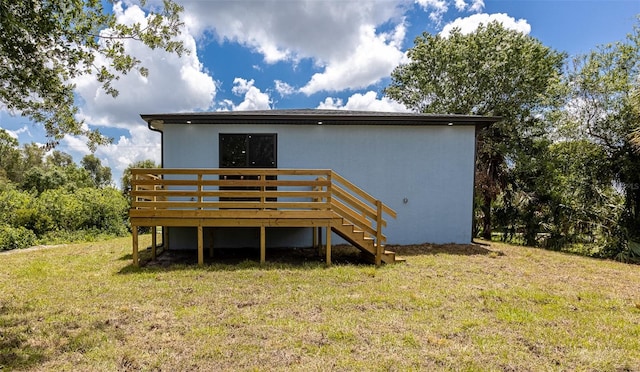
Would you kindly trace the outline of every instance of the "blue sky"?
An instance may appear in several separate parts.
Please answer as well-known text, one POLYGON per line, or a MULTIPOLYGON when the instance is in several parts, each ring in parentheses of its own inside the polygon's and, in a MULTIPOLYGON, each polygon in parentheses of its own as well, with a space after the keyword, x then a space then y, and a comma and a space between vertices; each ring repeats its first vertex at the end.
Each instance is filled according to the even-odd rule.
MULTIPOLYGON (((406 60, 405 52, 421 32, 438 33, 455 25, 471 32, 479 23, 495 20, 536 38, 546 45, 570 55, 585 53, 599 45, 623 40, 638 22, 636 17, 640 14, 640 0, 323 0, 177 0, 185 7, 184 19, 186 27, 181 37, 192 53, 182 58, 159 51, 152 51, 138 44, 127 44, 128 51, 141 59, 150 72, 148 79, 131 73, 116 84, 121 93, 117 100, 106 97, 93 77, 87 76, 75 81, 81 116, 90 127, 97 127, 114 138, 114 145, 100 147, 95 154, 112 169, 117 183, 123 169, 133 161, 147 159, 160 160, 159 134, 148 131, 139 113, 300 108, 325 108, 388 111, 404 110, 402 106, 382 96, 382 92, 394 67, 406 60)), ((0 127, 9 131, 22 143, 46 141, 42 129, 16 114, 3 111, 0 104, 0 127)), ((115 5, 113 10, 121 22, 144 21, 145 13, 134 3, 127 1, 115 5)), ((89 152, 84 139, 67 136, 57 149, 70 153, 77 160, 89 152)))

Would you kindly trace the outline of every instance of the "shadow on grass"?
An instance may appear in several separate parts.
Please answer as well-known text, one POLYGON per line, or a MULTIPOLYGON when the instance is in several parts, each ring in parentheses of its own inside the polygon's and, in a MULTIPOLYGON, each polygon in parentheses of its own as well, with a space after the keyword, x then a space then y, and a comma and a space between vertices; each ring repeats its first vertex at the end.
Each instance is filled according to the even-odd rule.
MULTIPOLYGON (((310 248, 266 248, 266 263, 261 265, 259 261, 260 255, 258 248, 242 248, 224 249, 220 248, 214 251, 214 257, 209 257, 206 248, 204 254, 204 266, 200 269, 208 271, 230 271, 251 269, 266 270, 307 270, 326 268, 324 254, 320 256, 318 250, 310 248)), ((168 251, 158 254, 156 260, 151 260, 150 248, 140 251, 140 268, 135 267, 131 264, 124 267, 118 272, 122 274, 129 274, 144 271, 163 272, 167 271, 200 268, 197 264, 197 252, 193 250, 168 251)), ((332 265, 370 265, 361 255, 359 250, 350 246, 333 246, 332 251, 332 265)), ((118 260, 131 260, 131 254, 121 256, 118 260)))
POLYGON ((2 324, 2 329, 0 333, 0 371, 19 369, 28 369, 42 364, 46 360, 44 348, 33 346, 29 341, 27 335, 29 331, 29 325, 34 323, 21 317, 16 319, 15 314, 26 314, 29 310, 4 305, 0 305, 0 324, 2 324))
POLYGON ((444 254, 465 256, 480 255, 488 255, 495 254, 502 255, 502 253, 488 249, 490 245, 484 244, 425 244, 427 243, 418 245, 387 246, 386 249, 396 252, 397 256, 407 257, 412 256, 429 255, 444 254))

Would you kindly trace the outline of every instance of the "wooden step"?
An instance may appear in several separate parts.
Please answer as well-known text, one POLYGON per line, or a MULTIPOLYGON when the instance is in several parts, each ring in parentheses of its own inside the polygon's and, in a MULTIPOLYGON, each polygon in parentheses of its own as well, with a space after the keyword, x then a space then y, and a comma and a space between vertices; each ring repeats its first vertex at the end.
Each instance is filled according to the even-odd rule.
MULTIPOLYGON (((332 230, 356 247, 361 250, 363 258, 371 263, 375 263, 375 259, 376 247, 375 238, 371 236, 365 236, 365 232, 358 229, 357 226, 342 219, 342 223, 333 225, 332 230)), ((382 262, 387 264, 399 262, 403 262, 406 260, 395 257, 395 252, 384 249, 384 245, 382 245, 383 252, 382 257, 382 262)))
MULTIPOLYGON (((382 262, 386 264, 391 264, 404 262, 407 260, 406 259, 395 256, 395 252, 389 251, 385 251, 381 258, 382 258, 382 262)), ((375 255, 369 252, 361 251, 361 254, 364 260, 371 263, 375 263, 375 255)))

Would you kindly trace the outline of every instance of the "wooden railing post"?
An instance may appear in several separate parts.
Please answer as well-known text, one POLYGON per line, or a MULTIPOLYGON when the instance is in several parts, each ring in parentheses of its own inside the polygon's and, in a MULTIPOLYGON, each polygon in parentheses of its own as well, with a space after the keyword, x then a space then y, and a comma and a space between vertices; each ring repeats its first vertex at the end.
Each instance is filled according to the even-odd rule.
POLYGON ((329 171, 327 174, 327 179, 328 183, 326 191, 326 196, 327 194, 326 200, 327 204, 331 209, 332 197, 332 186, 333 182, 332 179, 332 175, 333 171, 329 171))
POLYGON ((262 174, 258 176, 260 181, 260 201, 261 209, 264 210, 266 209, 266 199, 265 195, 266 189, 266 181, 267 177, 266 174, 262 174))
POLYGON ((202 206, 203 198, 202 194, 203 188, 203 175, 202 173, 198 173, 197 188, 198 197, 197 201, 198 205, 198 209, 203 209, 202 206))
POLYGON ((382 203, 380 200, 376 200, 376 207, 377 211, 376 216, 376 249, 375 262, 376 266, 380 266, 382 262, 382 252, 383 254, 382 247, 382 203))

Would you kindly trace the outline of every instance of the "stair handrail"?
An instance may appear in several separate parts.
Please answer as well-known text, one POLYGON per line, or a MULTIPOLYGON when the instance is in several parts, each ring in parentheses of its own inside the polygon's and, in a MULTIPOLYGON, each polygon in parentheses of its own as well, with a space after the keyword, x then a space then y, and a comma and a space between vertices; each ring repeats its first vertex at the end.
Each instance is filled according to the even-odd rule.
POLYGON ((382 217, 385 214, 393 218, 397 218, 397 213, 380 200, 375 198, 362 189, 332 170, 331 173, 331 181, 332 185, 331 189, 332 197, 331 202, 332 208, 337 207, 338 199, 342 200, 351 211, 356 212, 360 212, 364 218, 360 219, 349 217, 345 218, 364 231, 369 233, 375 240, 376 253, 375 255, 376 265, 380 265, 383 252, 382 246, 386 239, 382 232, 383 227, 386 226, 386 220, 382 217), (370 220, 375 223, 375 227, 371 226, 362 226, 370 220), (372 231, 366 227, 374 227, 372 231), (335 184, 340 183, 343 187, 335 184))
MULTIPOLYGON (((347 187, 359 196, 367 201, 372 205, 376 205, 377 199, 372 196, 365 191, 348 180, 336 172, 332 170, 331 172, 332 176, 332 181, 337 181, 347 187)), ((392 209, 383 203, 382 206, 382 211, 394 219, 397 218, 397 212, 392 209)))

